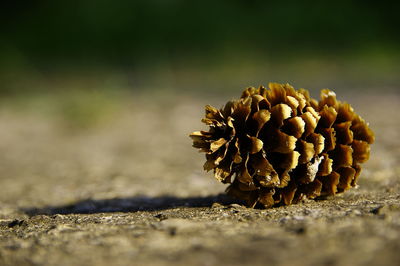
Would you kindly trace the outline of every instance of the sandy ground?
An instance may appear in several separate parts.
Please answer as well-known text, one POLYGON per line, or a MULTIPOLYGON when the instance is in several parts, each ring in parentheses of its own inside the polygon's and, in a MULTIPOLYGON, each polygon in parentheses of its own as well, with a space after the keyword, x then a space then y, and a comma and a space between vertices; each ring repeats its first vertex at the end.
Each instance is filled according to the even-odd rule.
POLYGON ((157 97, 135 96, 124 100, 123 107, 103 124, 82 130, 67 129, 59 117, 32 111, 20 111, 7 107, 0 107, 0 265, 245 265, 398 265, 400 261, 400 119, 399 111, 400 93, 345 94, 338 97, 350 101, 357 112, 370 123, 376 134, 370 161, 364 165, 358 188, 331 199, 316 201, 306 201, 296 205, 263 210, 248 209, 223 194, 225 186, 213 179, 212 174, 202 172, 203 156, 192 148, 188 133, 203 127, 199 121, 203 114, 203 105, 210 103, 220 106, 226 99, 195 97, 189 94, 177 97, 157 97))

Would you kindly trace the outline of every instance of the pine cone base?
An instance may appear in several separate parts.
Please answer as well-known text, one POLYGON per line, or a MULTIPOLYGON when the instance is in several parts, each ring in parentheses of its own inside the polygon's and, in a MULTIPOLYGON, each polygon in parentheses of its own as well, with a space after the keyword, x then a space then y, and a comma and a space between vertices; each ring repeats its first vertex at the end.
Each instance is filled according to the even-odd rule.
POLYGON ((218 109, 208 105, 205 109, 205 118, 201 121, 209 126, 209 131, 197 131, 192 133, 193 146, 206 154, 205 171, 213 170, 215 178, 221 182, 230 184, 227 189, 227 194, 246 201, 249 207, 263 206, 267 208, 277 205, 296 203, 305 198, 311 199, 343 192, 355 186, 361 170, 360 164, 368 160, 370 151, 370 146, 374 141, 374 135, 368 125, 353 109, 348 103, 338 101, 334 92, 326 89, 322 90, 320 102, 310 98, 308 91, 302 89, 296 90, 288 84, 269 83, 269 88, 248 88, 244 90, 240 99, 229 101, 223 108, 218 109))

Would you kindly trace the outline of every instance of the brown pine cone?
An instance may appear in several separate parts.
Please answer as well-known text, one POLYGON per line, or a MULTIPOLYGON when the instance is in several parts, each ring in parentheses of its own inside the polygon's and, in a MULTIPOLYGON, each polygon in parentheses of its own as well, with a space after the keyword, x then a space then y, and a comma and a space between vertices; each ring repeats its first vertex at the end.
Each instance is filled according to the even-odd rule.
POLYGON ((269 90, 263 87, 246 89, 239 100, 230 101, 220 110, 206 105, 206 117, 201 121, 210 127, 209 131, 197 131, 192 133, 193 146, 206 154, 205 171, 213 170, 216 179, 224 183, 230 183, 226 193, 246 201, 249 207, 261 206, 268 207, 280 204, 290 205, 304 198, 313 199, 320 196, 333 195, 354 187, 361 170, 360 164, 368 160, 370 149, 369 144, 374 143, 374 135, 364 120, 356 114, 348 103, 337 101, 335 93, 326 89, 321 92, 320 102, 310 98, 308 91, 303 89, 297 90, 287 84, 269 83, 269 90))

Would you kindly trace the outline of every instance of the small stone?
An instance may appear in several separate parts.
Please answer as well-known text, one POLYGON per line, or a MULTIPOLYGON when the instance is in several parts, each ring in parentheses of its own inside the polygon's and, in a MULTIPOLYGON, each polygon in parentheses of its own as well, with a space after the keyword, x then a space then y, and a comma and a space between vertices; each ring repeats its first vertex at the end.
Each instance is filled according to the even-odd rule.
POLYGON ((162 221, 168 219, 168 218, 165 214, 161 213, 158 214, 154 216, 154 217, 158 219, 160 221, 162 221))
POLYGON ((386 205, 381 205, 383 206, 380 206, 371 210, 371 214, 372 213, 376 215, 379 215, 383 217, 384 217, 390 214, 390 206, 386 205))
POLYGON ((9 226, 7 227, 12 228, 16 226, 22 226, 25 222, 24 220, 20 220, 16 219, 14 220, 7 225, 9 226))
POLYGON ((234 203, 235 204, 230 204, 229 207, 234 208, 238 208, 242 209, 244 207, 238 204, 234 203))
POLYGON ((211 207, 212 208, 223 208, 223 205, 217 202, 214 202, 211 207))

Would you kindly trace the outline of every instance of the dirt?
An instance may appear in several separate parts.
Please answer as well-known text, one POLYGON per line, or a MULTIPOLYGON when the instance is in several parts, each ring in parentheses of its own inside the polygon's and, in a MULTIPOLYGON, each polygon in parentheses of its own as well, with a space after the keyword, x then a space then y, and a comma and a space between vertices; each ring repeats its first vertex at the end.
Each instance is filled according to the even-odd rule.
POLYGON ((358 187, 336 197, 315 201, 310 200, 294 205, 262 210, 243 207, 241 203, 224 195, 225 186, 213 179, 212 174, 202 172, 203 156, 192 148, 188 133, 203 127, 199 121, 203 114, 203 106, 210 103, 220 106, 226 99, 200 97, 189 94, 171 97, 134 95, 120 102, 121 108, 98 125, 80 130, 69 126, 60 116, 30 110, 20 111, 7 105, 0 108, 0 265, 245 265, 396 265, 400 263, 400 117, 398 110, 400 95, 395 93, 385 94, 372 93, 366 94, 344 93, 338 97, 349 101, 358 113, 369 122, 376 135, 376 142, 373 146, 370 161, 364 164, 358 187))

